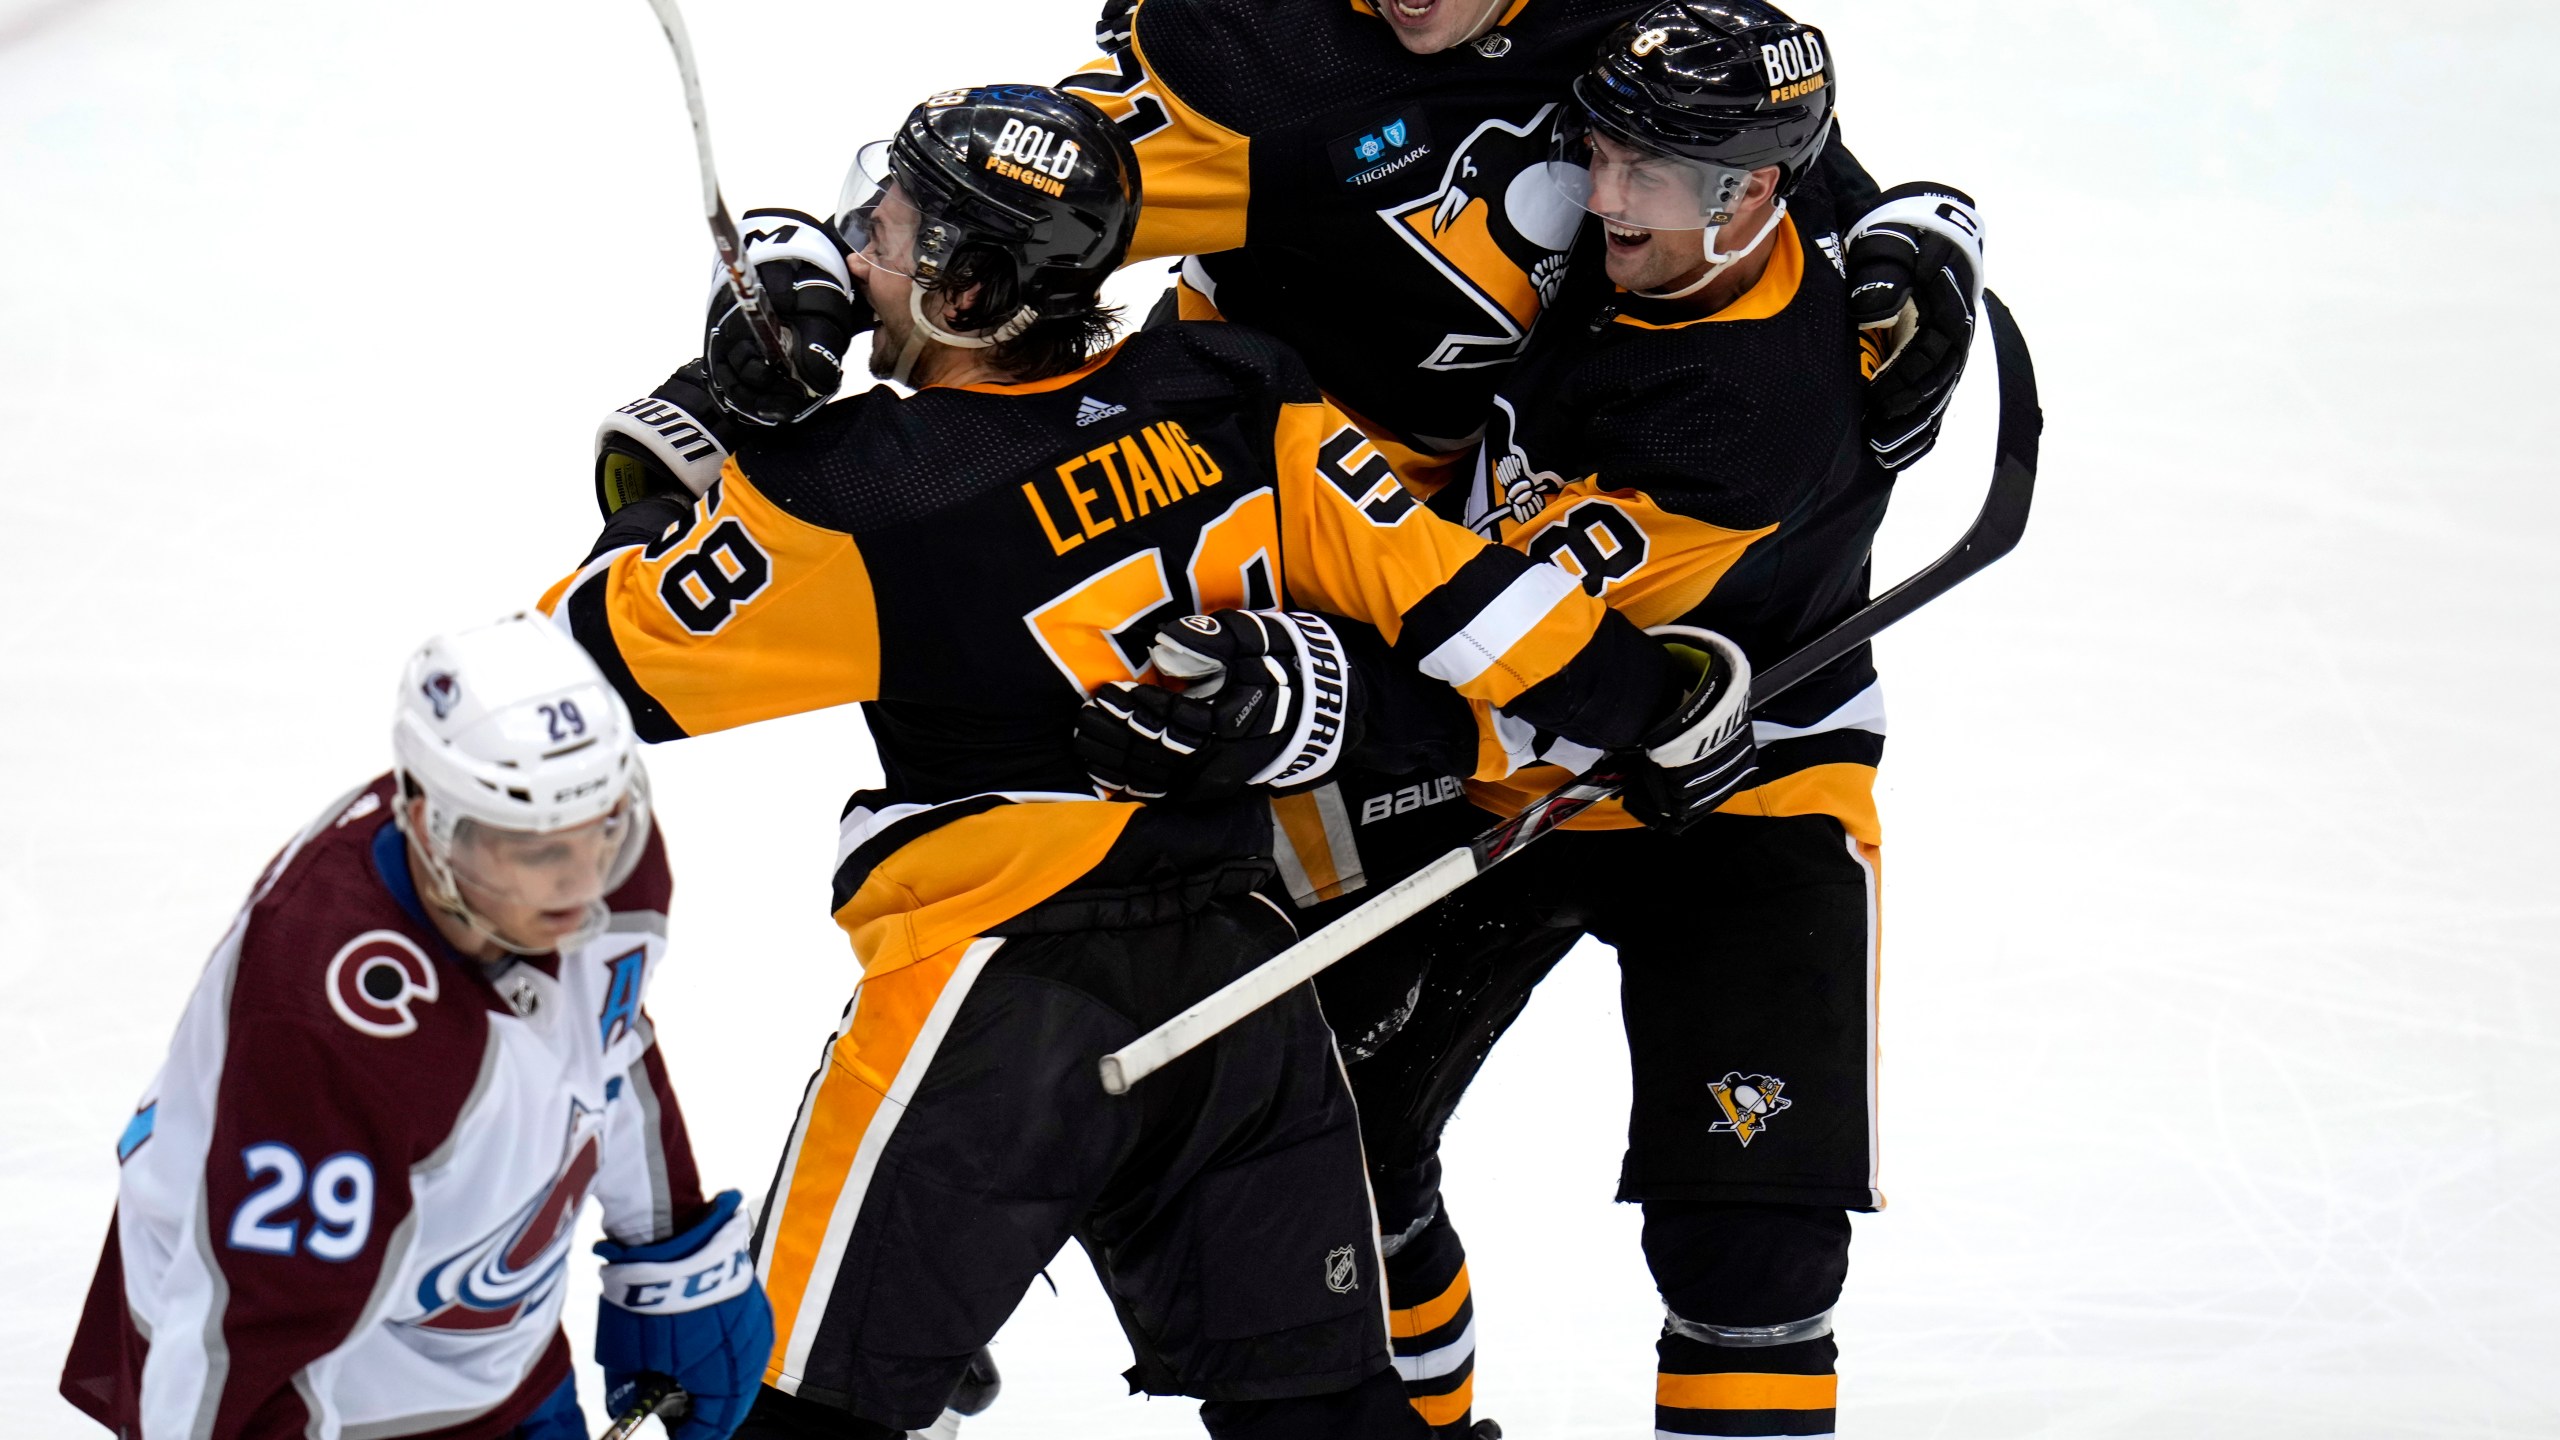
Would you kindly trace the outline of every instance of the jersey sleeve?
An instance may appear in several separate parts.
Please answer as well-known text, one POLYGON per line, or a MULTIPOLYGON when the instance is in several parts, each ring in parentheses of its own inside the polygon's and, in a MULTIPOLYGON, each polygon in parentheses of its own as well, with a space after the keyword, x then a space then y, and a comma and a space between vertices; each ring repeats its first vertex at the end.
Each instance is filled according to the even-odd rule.
POLYGON ((1642 628, 1672 622, 1698 608, 1755 544, 1778 530, 1775 519, 1757 525, 1720 525, 1674 510, 1644 491, 1604 487, 1595 475, 1566 485, 1548 506, 1530 520, 1507 528, 1506 545, 1564 570, 1584 589, 1642 628))
POLYGON ((652 1024, 644 1011, 631 1026, 635 1052, 608 1099, 604 1149, 594 1187, 607 1235, 624 1244, 647 1244, 679 1233, 701 1217, 705 1204, 686 1126, 652 1024))
POLYGON ((149 1339, 142 1392, 144 1434, 201 1434, 212 1440, 333 1436, 332 1414, 318 1414, 310 1397, 331 1393, 344 1351, 367 1317, 388 1248, 409 1215, 412 1135, 401 1118, 410 1109, 393 1076, 351 1054, 349 1038, 309 1023, 237 1015, 223 1067, 202 1174, 196 1243, 178 1247, 163 1285, 162 1321, 149 1339))
MULTIPOLYGON (((1099 107, 1129 137, 1141 166, 1142 210, 1126 263, 1233 249, 1246 243, 1250 138, 1200 113, 1149 60, 1148 36, 1174 24, 1199 25, 1197 17, 1157 5, 1158 20, 1142 5, 1118 23, 1106 23, 1105 54, 1059 82, 1060 87, 1099 107)), ((1216 37, 1184 37, 1216 50, 1216 37)))
POLYGON ((854 536, 795 517, 759 491, 733 455, 717 483, 652 542, 611 544, 551 589, 539 608, 566 624, 628 703, 643 739, 661 741, 876 697, 880 640, 870 576, 854 536))
POLYGON ((1669 706, 1674 684, 1665 652, 1568 574, 1443 519, 1418 502, 1363 433, 1329 401, 1284 404, 1275 437, 1285 571, 1290 602, 1376 626, 1396 661, 1478 703, 1500 707, 1597 749, 1623 746, 1669 706))

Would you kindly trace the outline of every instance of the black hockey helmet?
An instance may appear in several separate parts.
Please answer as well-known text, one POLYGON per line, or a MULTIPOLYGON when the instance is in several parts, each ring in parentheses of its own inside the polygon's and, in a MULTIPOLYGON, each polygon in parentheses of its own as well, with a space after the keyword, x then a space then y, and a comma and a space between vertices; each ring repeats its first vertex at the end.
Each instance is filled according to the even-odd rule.
POLYGON ((1821 32, 1758 0, 1666 0, 1614 31, 1602 45, 1598 59, 1572 86, 1573 105, 1559 131, 1556 159, 1568 169, 1585 164, 1594 131, 1627 147, 1669 160, 1698 188, 1695 220, 1677 216, 1647 224, 1647 228, 1682 229, 1724 224, 1752 169, 1774 165, 1782 171, 1777 194, 1788 194, 1816 160, 1831 133, 1834 83, 1830 54, 1821 32))
POLYGON ((1141 201, 1139 166, 1127 140, 1109 119, 1081 99, 1042 86, 996 85, 937 93, 912 110, 890 139, 863 146, 848 174, 836 223, 843 240, 858 252, 867 244, 872 214, 893 181, 918 213, 911 274, 929 288, 965 250, 980 246, 1009 259, 1020 310, 1007 325, 1017 332, 1039 318, 1087 306, 1127 253, 1141 201))

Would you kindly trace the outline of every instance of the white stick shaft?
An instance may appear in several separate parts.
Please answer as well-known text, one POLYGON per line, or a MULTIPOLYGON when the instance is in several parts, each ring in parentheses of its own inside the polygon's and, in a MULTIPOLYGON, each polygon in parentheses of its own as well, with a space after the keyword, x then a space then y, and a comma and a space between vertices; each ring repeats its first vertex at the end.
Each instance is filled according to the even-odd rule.
POLYGON ((1136 1083, 1459 888, 1479 873, 1472 851, 1462 846, 1448 852, 1310 936, 1303 939, 1101 1061, 1102 1084, 1109 1094, 1124 1094, 1136 1083))
POLYGON ((703 193, 704 214, 719 217, 722 208, 699 75, 685 22, 674 0, 649 0, 674 52, 696 142, 703 193))

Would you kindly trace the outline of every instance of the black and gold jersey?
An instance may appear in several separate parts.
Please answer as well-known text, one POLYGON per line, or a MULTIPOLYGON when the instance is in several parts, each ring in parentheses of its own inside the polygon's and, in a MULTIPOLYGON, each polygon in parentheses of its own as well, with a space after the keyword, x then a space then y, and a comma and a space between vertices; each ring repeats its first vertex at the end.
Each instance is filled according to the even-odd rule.
MULTIPOLYGON (((886 780, 847 809, 836 912, 872 973, 930 955, 1040 904, 1112 858, 1118 874, 1161 819, 1136 819, 1142 807, 1096 800, 1070 746, 1076 708, 1103 683, 1147 678, 1147 648, 1158 623, 1198 610, 1281 604, 1336 613, 1377 627, 1400 660, 1477 701, 1532 711, 1568 730, 1635 730, 1663 702, 1662 653, 1565 575, 1428 512, 1283 346, 1243 326, 1178 324, 1138 334, 1075 372, 1031 384, 931 387, 905 398, 885 386, 832 404, 799 425, 752 435, 701 500, 645 543, 613 543, 545 596, 625 696, 645 737, 663 740, 849 702, 865 703, 886 780)), ((1166 846, 1198 847, 1196 825, 1166 846)))
MULTIPOLYGON (((1184 318, 1226 318, 1268 329, 1299 350, 1325 393, 1363 425, 1408 481, 1427 493, 1447 478, 1484 424, 1489 399, 1562 279, 1583 213, 1543 175, 1553 126, 1573 76, 1589 66, 1603 36, 1644 8, 1627 0, 1510 0, 1491 33, 1434 56, 1407 53, 1366 0, 1142 0, 1115 51, 1059 83, 1114 116, 1133 141, 1143 169, 1144 204, 1130 260, 1184 255, 1184 318)), ((1834 143, 1829 161, 1847 184, 1856 164, 1834 143)))
MULTIPOLYGON (((1505 377, 1464 505, 1470 526, 1576 574, 1584 588, 1642 627, 1680 621, 1728 634, 1761 666, 1779 660, 1867 601, 1869 549, 1890 497, 1891 475, 1875 462, 1858 429, 1866 357, 1847 319, 1836 199, 1818 178, 1797 189, 1762 278, 1732 303, 1705 317, 1616 289, 1606 279, 1594 234, 1518 365, 1505 377)), ((1735 813, 1832 813, 1860 840, 1878 842, 1871 787, 1883 740, 1882 700, 1868 647, 1862 646, 1775 700, 1759 719, 1761 782, 1723 807, 1735 813)), ((1477 784, 1479 801, 1506 812, 1562 779, 1552 766, 1528 766, 1501 784, 1477 784)), ((1512 725, 1513 758, 1527 759, 1528 727, 1512 725)), ((1615 805, 1589 823, 1633 824, 1615 805)))

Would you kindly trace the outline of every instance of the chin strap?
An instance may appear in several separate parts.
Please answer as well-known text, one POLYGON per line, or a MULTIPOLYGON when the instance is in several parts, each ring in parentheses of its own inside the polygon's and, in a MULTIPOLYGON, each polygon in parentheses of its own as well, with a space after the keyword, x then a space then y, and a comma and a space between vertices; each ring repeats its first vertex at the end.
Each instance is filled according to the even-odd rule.
POLYGON ((1715 279, 1726 267, 1748 256, 1764 242, 1787 212, 1786 201, 1782 198, 1774 202, 1770 216, 1750 242, 1733 251, 1719 253, 1716 244, 1723 225, 1710 225, 1702 231, 1702 242, 1708 267, 1697 280, 1676 290, 1634 292, 1647 298, 1668 299, 1684 298, 1698 291, 1715 279))
POLYGON ((923 302, 925 286, 910 283, 908 308, 913 325, 888 378, 902 385, 912 385, 911 373, 927 339, 948 347, 967 350, 985 349, 1017 338, 1041 317, 1035 308, 1025 304, 995 329, 970 336, 943 329, 927 315, 923 302))

